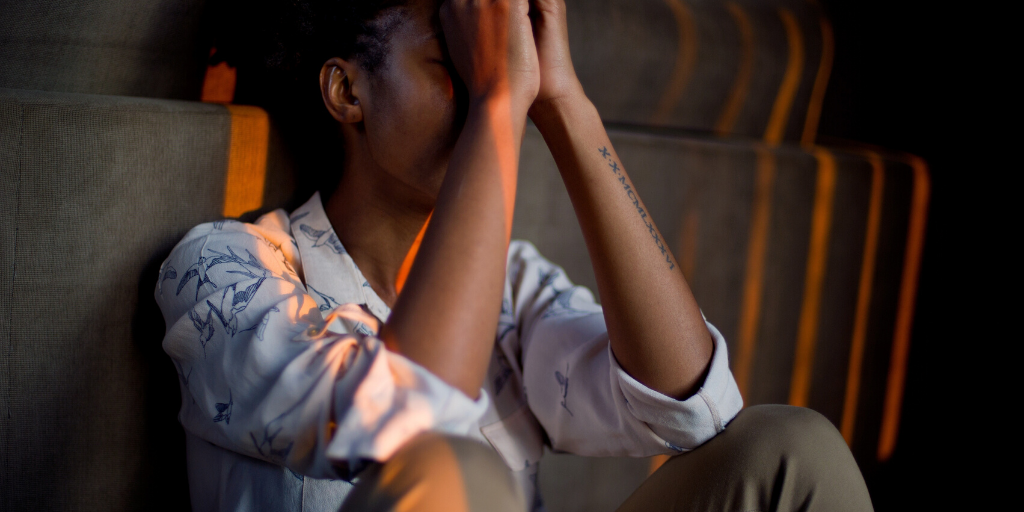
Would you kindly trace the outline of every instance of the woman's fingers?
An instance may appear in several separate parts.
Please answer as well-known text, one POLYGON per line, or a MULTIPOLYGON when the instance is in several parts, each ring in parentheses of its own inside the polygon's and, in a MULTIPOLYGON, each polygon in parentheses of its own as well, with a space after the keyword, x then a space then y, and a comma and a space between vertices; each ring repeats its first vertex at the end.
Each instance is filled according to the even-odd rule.
POLYGON ((510 92, 516 103, 524 103, 523 112, 532 103, 539 85, 539 75, 535 44, 529 18, 529 0, 447 0, 442 4, 440 13, 442 25, 454 67, 465 83, 470 96, 475 99, 489 95, 510 92))
POLYGON ((575 74, 570 55, 565 4, 563 0, 531 0, 533 28, 535 33, 540 73, 540 82, 536 102, 544 102, 579 93, 582 89, 575 74))
POLYGON ((529 14, 530 10, 529 0, 511 0, 510 11, 510 72, 516 74, 513 78, 513 92, 522 97, 528 107, 533 101, 536 96, 541 79, 536 44, 531 21, 529 14))

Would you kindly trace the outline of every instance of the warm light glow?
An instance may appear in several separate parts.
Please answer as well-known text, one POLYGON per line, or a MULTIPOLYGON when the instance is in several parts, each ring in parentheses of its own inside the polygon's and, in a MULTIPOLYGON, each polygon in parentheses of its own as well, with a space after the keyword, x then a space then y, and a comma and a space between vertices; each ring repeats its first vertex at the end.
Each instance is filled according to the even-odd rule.
POLYGON ((405 257, 396 278, 396 293, 400 294, 408 277, 415 259, 432 216, 432 211, 421 228, 405 257))
MULTIPOLYGON (((216 65, 212 65, 208 66, 205 75, 201 97, 201 101, 212 103, 232 103, 235 91, 237 79, 237 72, 235 68, 228 66, 226 62, 222 62, 216 65)), ((216 49, 211 49, 211 56, 215 53, 216 49)))
POLYGON ((738 351, 733 372, 741 395, 746 401, 750 376, 756 345, 763 294, 764 268, 767 250, 776 168, 775 155, 765 148, 759 147, 757 151, 757 167, 755 181, 755 189, 751 217, 751 223, 738 333, 738 351))
POLYGON ((822 43, 822 52, 818 70, 812 91, 806 115, 801 142, 806 145, 813 144, 815 140, 823 102, 833 61, 834 41, 832 27, 826 17, 822 16, 820 20, 822 43))
POLYGON ((511 233, 514 215, 515 200, 518 174, 518 152, 511 142, 515 140, 511 122, 512 116, 510 110, 507 116, 500 114, 488 118, 491 123, 491 132, 495 138, 495 147, 498 157, 499 170, 501 175, 504 205, 505 221, 505 236, 504 240, 506 247, 511 239, 511 233))
POLYGON ((776 145, 781 142, 785 134, 785 129, 793 101, 799 87, 803 67, 804 55, 804 42, 799 26, 794 16, 788 9, 780 8, 779 15, 785 29, 789 51, 787 66, 769 118, 768 124, 763 139, 770 144, 776 145))
POLYGON ((721 136, 727 135, 731 132, 745 102, 753 72, 754 56, 753 30, 750 22, 744 10, 734 2, 727 2, 727 8, 735 21, 740 35, 741 46, 737 74, 729 93, 728 99, 725 107, 715 126, 715 132, 721 136))
POLYGON ((821 148, 815 148, 814 153, 818 163, 817 181, 812 216, 810 241, 806 268, 805 285, 801 308, 790 390, 789 404, 806 408, 808 402, 817 336, 822 290, 826 269, 836 181, 836 165, 834 157, 829 151, 821 148))
POLYGON ((923 160, 917 157, 911 157, 909 162, 914 172, 914 187, 904 264, 888 378, 878 450, 878 460, 885 461, 892 455, 897 439, 906 374, 907 360, 909 353, 910 338, 926 224, 927 212, 930 196, 930 179, 927 166, 923 160))
POLYGON ((881 220, 884 184, 884 165, 879 155, 874 152, 868 152, 867 156, 872 168, 872 184, 861 272, 847 375, 847 380, 841 424, 841 432, 848 445, 852 446, 858 402, 864 349, 866 340, 869 315, 881 220))
POLYGON ((650 457, 650 464, 648 476, 657 471, 661 466, 669 460, 670 456, 666 454, 653 455, 655 456, 650 457))
POLYGON ((435 434, 429 434, 427 438, 414 439, 405 447, 400 457, 383 466, 377 485, 379 497, 378 502, 395 501, 386 508, 399 512, 465 512, 469 510, 467 491, 463 469, 451 445, 435 434), (409 478, 407 467, 430 467, 424 481, 415 481, 409 478))
POLYGON ((266 112, 258 107, 227 105, 231 115, 231 137, 225 188, 223 213, 224 217, 238 217, 244 213, 262 208, 266 174, 266 169, 269 135, 269 120, 266 112))
POLYGON ((679 0, 664 0, 672 12, 677 26, 678 38, 676 59, 672 75, 652 118, 652 123, 657 125, 666 124, 671 118, 673 112, 682 97, 691 75, 697 59, 697 29, 691 11, 679 0))

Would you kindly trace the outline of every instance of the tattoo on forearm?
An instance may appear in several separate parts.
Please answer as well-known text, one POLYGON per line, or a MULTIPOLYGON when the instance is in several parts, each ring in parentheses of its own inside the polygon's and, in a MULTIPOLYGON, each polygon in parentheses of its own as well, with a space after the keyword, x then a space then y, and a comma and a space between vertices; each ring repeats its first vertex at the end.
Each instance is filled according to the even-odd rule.
POLYGON ((627 182, 626 177, 618 163, 611 156, 610 152, 606 147, 602 147, 599 151, 604 159, 608 160, 608 165, 622 186, 628 197, 632 202, 637 211, 661 253, 669 265, 670 270, 674 269, 674 263, 672 260, 670 252, 667 250, 654 225, 649 219, 647 213, 641 205, 638 196, 627 182))

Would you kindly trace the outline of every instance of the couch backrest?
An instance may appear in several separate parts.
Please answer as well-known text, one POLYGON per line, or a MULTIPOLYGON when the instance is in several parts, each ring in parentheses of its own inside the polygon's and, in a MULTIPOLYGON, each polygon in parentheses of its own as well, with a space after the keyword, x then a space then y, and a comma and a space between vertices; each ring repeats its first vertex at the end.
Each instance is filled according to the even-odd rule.
POLYGON ((695 0, 568 0, 570 42, 574 65, 587 93, 607 122, 638 126, 668 127, 724 136, 741 136, 776 143, 783 141, 813 143, 833 58, 832 28, 818 4, 801 0, 735 0, 717 1, 695 0))
MULTIPOLYGON (((192 225, 226 216, 248 215, 297 201, 291 159, 261 109, 137 97, 197 99, 204 55, 200 2, 82 1, 39 9, 24 1, 5 2, 0 17, 0 275, 0 509, 130 510, 156 507, 187 508, 183 436, 175 417, 179 403, 175 369, 159 347, 164 326, 151 298, 159 262, 192 225)), ((843 431, 863 468, 890 454, 896 438, 928 188, 927 171, 921 161, 898 155, 795 145, 813 138, 831 52, 829 26, 813 3, 800 1, 569 0, 570 35, 576 69, 606 122, 625 166, 679 260, 705 312, 729 339, 732 364, 748 403, 786 402, 807 405, 824 413, 843 431)), ((524 142, 514 235, 532 240, 576 281, 596 289, 590 262, 570 204, 543 140, 531 128, 524 142)), ((615 501, 594 502, 594 511, 615 501)))
POLYGON ((54 2, 40 2, 28 0, 5 0, 0 8, 0 88, 193 100, 198 101, 210 46, 203 28, 203 12, 205 0, 77 0, 54 2))
MULTIPOLYGON (((729 344, 731 367, 747 404, 784 403, 810 407, 824 414, 842 431, 863 466, 888 457, 895 444, 919 260, 930 187, 926 165, 915 157, 876 151, 720 141, 616 130, 609 134, 639 193, 677 259, 706 317, 720 329, 729 344)), ((596 282, 581 232, 557 168, 539 133, 530 129, 524 143, 513 235, 533 241, 544 255, 564 266, 571 279, 596 291, 596 282)))
POLYGON ((188 509, 183 435, 176 418, 180 400, 175 369, 160 347, 165 326, 152 296, 160 263, 191 226, 221 217, 229 203, 281 205, 291 196, 290 172, 273 148, 261 167, 247 162, 232 145, 273 146, 245 110, 233 113, 225 106, 191 102, 0 89, 0 318, 0 510, 135 510, 157 501, 169 509, 188 509), (257 198, 249 180, 264 186, 257 198))

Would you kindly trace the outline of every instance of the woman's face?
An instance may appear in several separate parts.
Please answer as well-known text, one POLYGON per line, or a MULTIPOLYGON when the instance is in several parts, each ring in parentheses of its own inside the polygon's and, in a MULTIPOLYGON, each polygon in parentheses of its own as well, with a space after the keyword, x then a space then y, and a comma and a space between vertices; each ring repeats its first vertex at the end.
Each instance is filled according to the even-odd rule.
POLYGON ((437 0, 411 0, 405 8, 402 21, 390 33, 388 54, 380 67, 367 77, 370 94, 362 104, 367 149, 379 170, 434 199, 440 188, 452 149, 462 126, 456 91, 460 87, 457 76, 454 82, 437 15, 438 4, 437 0))

